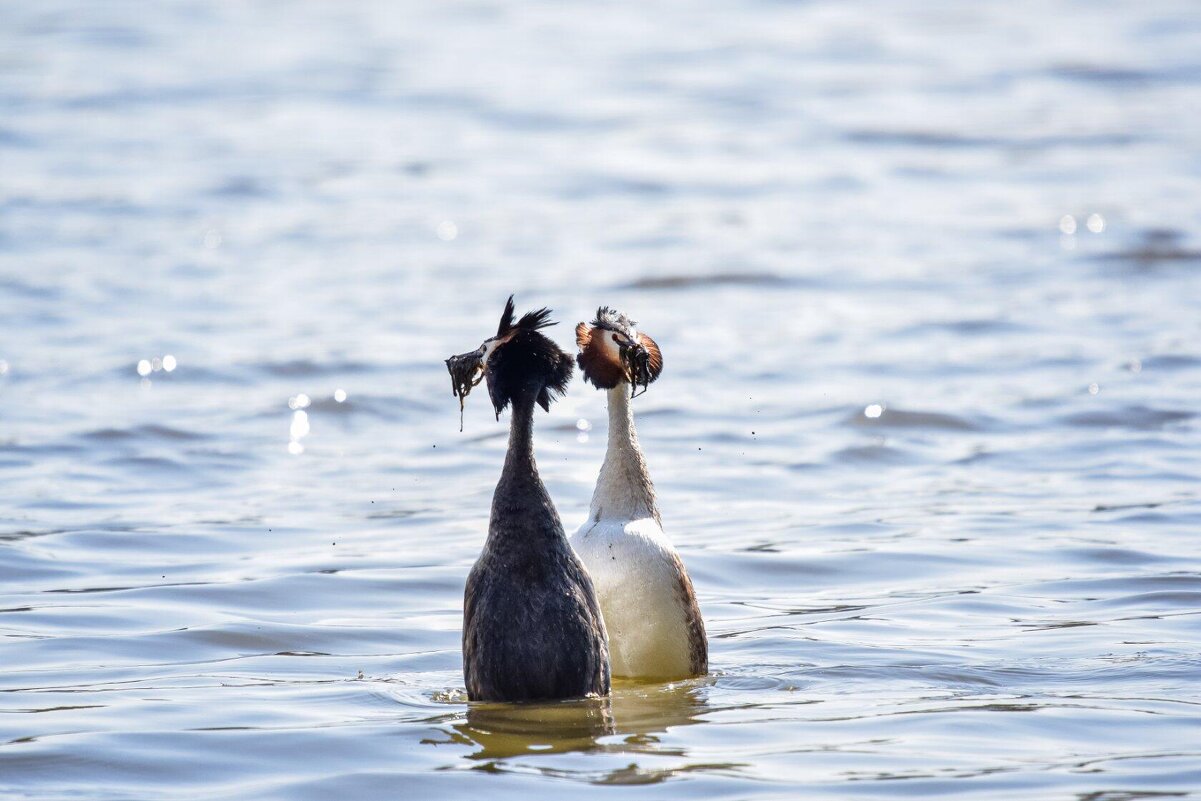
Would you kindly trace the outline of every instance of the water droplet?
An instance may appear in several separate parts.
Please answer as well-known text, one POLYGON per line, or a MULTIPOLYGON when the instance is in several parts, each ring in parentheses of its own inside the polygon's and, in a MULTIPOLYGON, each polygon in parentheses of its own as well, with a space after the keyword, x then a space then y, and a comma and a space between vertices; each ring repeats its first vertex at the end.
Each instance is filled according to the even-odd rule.
POLYGON ((872 419, 879 418, 882 414, 884 410, 884 406, 880 404, 871 404, 866 406, 863 413, 865 417, 872 419))
POLYGON ((1100 233, 1104 231, 1106 223, 1102 215, 1098 213, 1093 213, 1087 218, 1086 225, 1089 231, 1093 233, 1100 233))
POLYGON ((347 397, 347 394, 343 388, 339 388, 335 390, 333 396, 334 400, 338 403, 342 403, 346 401, 347 397))
POLYGON ((144 377, 149 375, 152 371, 152 365, 150 361, 145 359, 140 359, 137 364, 137 372, 139 375, 144 377))
POLYGON ((172 372, 177 367, 177 358, 170 354, 168 354, 162 357, 162 368, 167 372, 172 372))
POLYGON ((1074 235, 1077 229, 1077 223, 1073 215, 1064 215, 1059 221, 1058 227, 1061 232, 1066 235, 1074 235))

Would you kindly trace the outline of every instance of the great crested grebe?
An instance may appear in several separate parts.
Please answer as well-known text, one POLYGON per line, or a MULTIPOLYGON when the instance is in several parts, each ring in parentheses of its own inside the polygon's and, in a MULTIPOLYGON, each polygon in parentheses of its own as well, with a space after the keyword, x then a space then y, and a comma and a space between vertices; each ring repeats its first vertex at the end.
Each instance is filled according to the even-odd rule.
POLYGON ((601 307, 591 325, 581 322, 576 328, 579 364, 586 380, 607 391, 609 426, 607 451, 594 492, 589 517, 570 540, 587 567, 596 586, 607 629, 613 676, 668 679, 704 675, 708 668, 708 648, 704 625, 690 578, 676 550, 663 532, 654 490, 634 427, 631 401, 640 386, 644 392, 662 371, 662 355, 655 341, 637 330, 634 322, 612 309, 601 307))
POLYGON ((564 392, 573 372, 572 358, 539 331, 552 324, 548 308, 527 313, 515 323, 513 297, 509 297, 497 333, 474 351, 447 359, 455 395, 462 401, 484 374, 496 415, 512 404, 509 445, 501 476, 494 493, 487 540, 468 577, 465 593, 462 643, 465 679, 469 700, 512 701, 573 698, 610 693, 610 668, 606 632, 593 585, 586 569, 568 543, 559 516, 539 476, 533 456, 532 431, 535 402, 548 411, 551 401, 564 392))

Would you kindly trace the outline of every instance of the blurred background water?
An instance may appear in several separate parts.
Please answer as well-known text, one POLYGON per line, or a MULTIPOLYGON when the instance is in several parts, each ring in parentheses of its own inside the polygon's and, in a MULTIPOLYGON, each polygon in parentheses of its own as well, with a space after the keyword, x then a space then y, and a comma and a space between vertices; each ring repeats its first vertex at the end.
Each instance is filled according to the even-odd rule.
MULTIPOLYGON (((1195 2, 463 2, 41 2, 0 5, 0 795, 10 798, 606 797, 1123 799, 1201 796, 1201 10, 1195 2), (552 306, 560 343, 603 302, 629 312, 664 348, 666 373, 635 408, 668 530, 692 570, 712 638, 712 676, 672 685, 618 685, 611 708, 467 709, 458 644, 463 579, 481 544, 507 432, 480 395, 469 399, 463 434, 442 358, 479 345, 511 291, 521 307, 552 306)), ((583 519, 604 448, 604 396, 577 380, 566 399, 537 421, 539 465, 569 531, 583 519)))

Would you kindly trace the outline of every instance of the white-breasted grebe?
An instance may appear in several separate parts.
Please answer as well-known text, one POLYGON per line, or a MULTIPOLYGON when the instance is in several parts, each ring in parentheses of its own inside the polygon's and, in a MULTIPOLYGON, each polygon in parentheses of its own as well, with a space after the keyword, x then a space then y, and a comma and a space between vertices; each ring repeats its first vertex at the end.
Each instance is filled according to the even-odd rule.
POLYGON ((551 401, 564 392, 573 372, 572 358, 538 330, 552 325, 547 308, 526 314, 514 323, 513 296, 509 297, 496 336, 488 339, 475 351, 447 359, 455 394, 462 400, 484 375, 497 417, 506 406, 512 406, 508 452, 493 498, 487 540, 468 577, 465 592, 462 643, 465 679, 469 700, 512 701, 573 698, 610 693, 610 668, 606 632, 593 585, 586 569, 568 543, 559 516, 539 476, 533 456, 532 433, 535 402, 548 411, 551 401))
POLYGON ((594 492, 589 517, 570 540, 587 567, 596 587, 607 629, 613 676, 668 679, 704 675, 708 669, 708 650, 706 634, 692 582, 675 548, 664 534, 652 484, 634 426, 631 402, 639 385, 644 391, 662 371, 662 355, 655 341, 637 330, 634 321, 604 306, 590 325, 582 322, 576 328, 579 364, 586 380, 608 392, 608 448, 594 492))

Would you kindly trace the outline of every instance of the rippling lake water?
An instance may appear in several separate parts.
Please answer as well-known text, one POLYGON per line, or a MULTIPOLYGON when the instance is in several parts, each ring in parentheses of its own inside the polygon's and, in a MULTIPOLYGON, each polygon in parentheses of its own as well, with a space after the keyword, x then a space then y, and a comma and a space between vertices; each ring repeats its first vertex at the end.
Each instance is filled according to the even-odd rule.
MULTIPOLYGON (((306 3, 48 2, 0 7, 0 794, 7 798, 156 799, 498 798, 576 797, 1128 799, 1201 795, 1201 9, 1193 2, 306 3), (626 310, 662 345, 667 370, 635 408, 667 528, 692 571, 710 632, 712 676, 670 685, 617 684, 610 709, 594 704, 468 708, 462 686, 459 633, 463 580, 481 545, 508 430, 478 394, 469 399, 464 433, 441 359, 479 344, 511 291, 521 307, 552 306, 560 344, 603 302, 626 310)), ((584 518, 605 445, 604 395, 580 382, 536 426, 539 466, 569 531, 584 518)))

